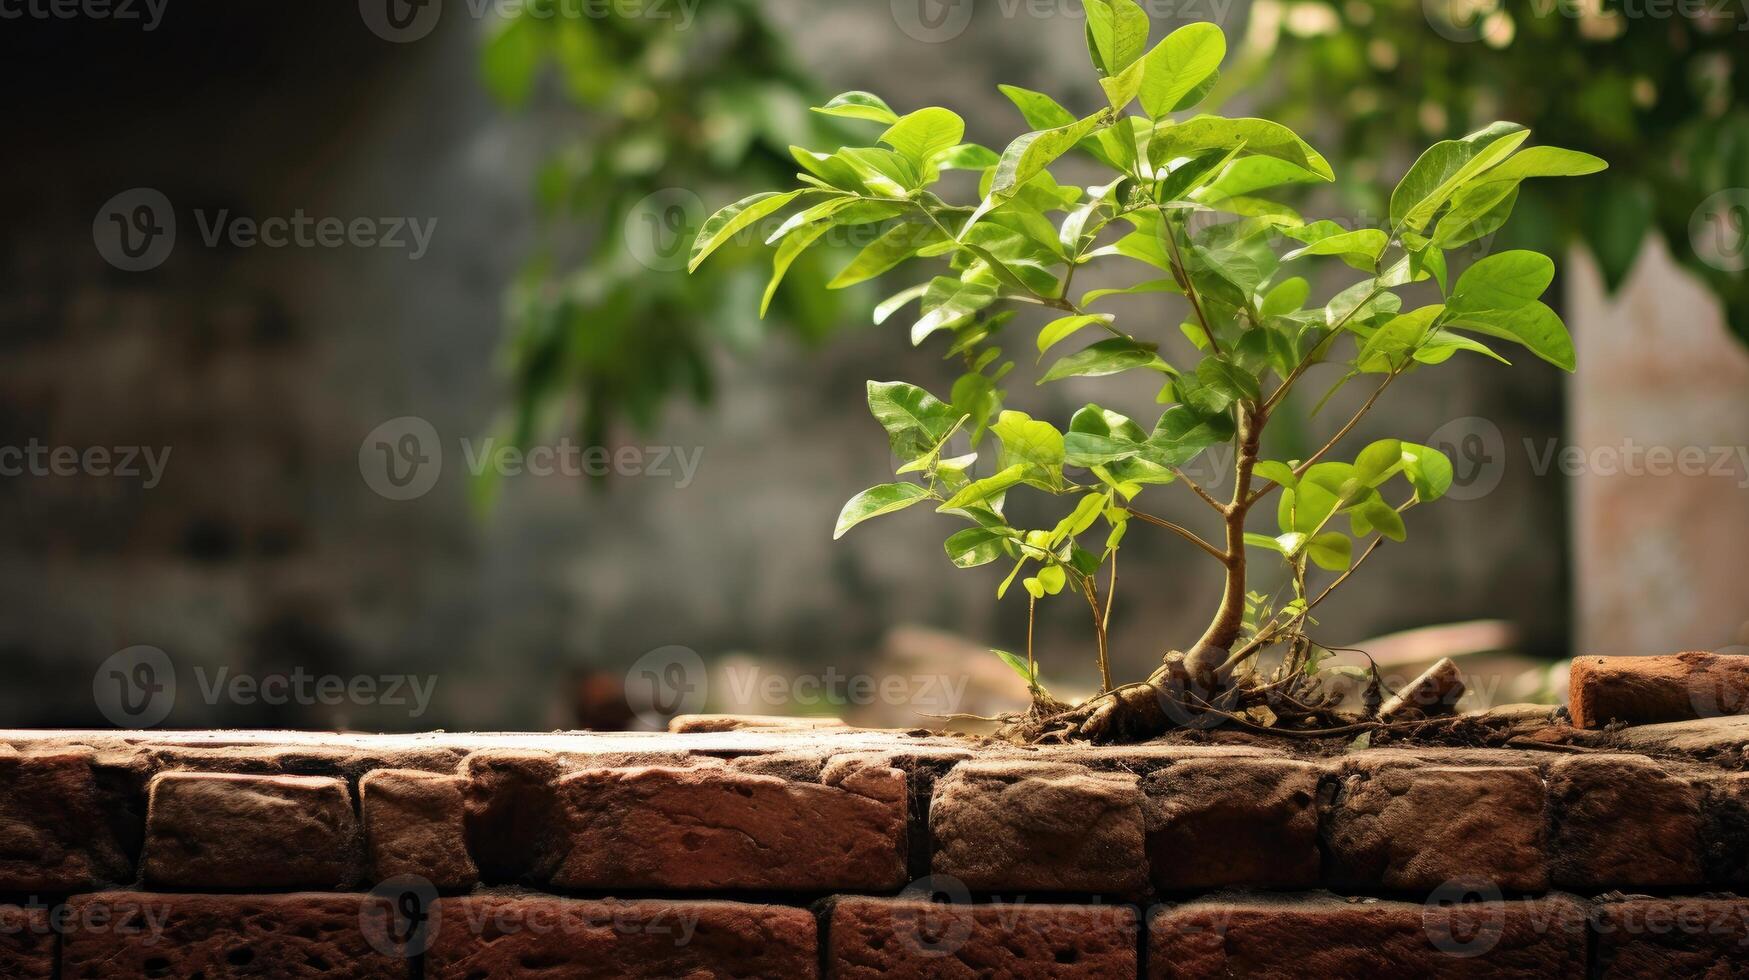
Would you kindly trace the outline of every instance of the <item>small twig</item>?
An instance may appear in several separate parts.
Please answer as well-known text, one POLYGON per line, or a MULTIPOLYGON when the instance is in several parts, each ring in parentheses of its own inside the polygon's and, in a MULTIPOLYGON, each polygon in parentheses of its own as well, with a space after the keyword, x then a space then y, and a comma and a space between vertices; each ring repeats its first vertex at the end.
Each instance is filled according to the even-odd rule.
POLYGON ((1228 508, 1211 494, 1188 476, 1180 469, 1174 468, 1172 472, 1189 488, 1195 492, 1200 498, 1224 517, 1228 508))
POLYGON ((1231 560, 1227 553, 1217 548, 1192 531, 1171 521, 1130 508, 1128 514, 1145 522, 1173 531, 1199 547, 1220 562, 1227 565, 1231 560))

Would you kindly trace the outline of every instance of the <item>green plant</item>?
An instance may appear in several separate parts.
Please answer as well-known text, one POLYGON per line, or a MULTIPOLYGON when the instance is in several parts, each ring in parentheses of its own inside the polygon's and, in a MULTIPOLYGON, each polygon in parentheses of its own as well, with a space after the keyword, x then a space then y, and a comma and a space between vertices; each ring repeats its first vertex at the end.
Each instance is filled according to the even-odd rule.
POLYGON ((1337 446, 1398 378, 1463 353, 1505 360, 1479 337, 1512 342, 1569 371, 1574 367, 1571 341, 1557 314, 1537 300, 1555 273, 1549 258, 1526 250, 1489 255, 1451 278, 1444 254, 1501 226, 1524 179, 1595 173, 1604 161, 1558 147, 1523 147, 1529 131, 1506 122, 1428 148, 1391 194, 1388 227, 1343 227, 1330 220, 1308 221, 1260 191, 1334 179, 1326 159, 1286 127, 1260 118, 1177 117, 1215 84, 1226 41, 1214 24, 1188 24, 1149 49, 1147 17, 1132 0, 1086 0, 1088 46, 1109 104, 1079 117, 1042 93, 1004 87, 1032 129, 999 153, 964 142, 962 118, 939 106, 899 115, 870 93, 841 94, 817 111, 882 125, 879 144, 819 153, 796 148, 801 188, 752 196, 716 212, 696 239, 690 267, 750 229, 778 245, 774 285, 796 253, 838 225, 879 223, 881 234, 830 282, 839 286, 876 276, 910 259, 945 258, 949 273, 902 291, 875 310, 877 323, 920 300, 909 334, 915 345, 940 335, 966 367, 946 400, 903 382, 869 382, 868 407, 886 431, 903 480, 865 489, 846 504, 836 530, 925 502, 969 525, 946 538, 946 554, 960 568, 1008 561, 998 598, 1019 578, 1033 603, 1068 592, 1089 607, 1103 693, 1071 708, 1040 687, 1035 655, 1005 657, 1027 680, 1036 704, 1012 731, 1027 737, 1128 738, 1268 706, 1279 724, 1329 716, 1316 676, 1322 653, 1305 634, 1314 609, 1386 540, 1404 540, 1404 512, 1443 495, 1452 466, 1437 450, 1392 438, 1367 445, 1349 462, 1332 458, 1337 446), (1220 567, 1226 585, 1204 632, 1138 684, 1114 684, 1105 647, 1120 547, 1136 522, 1184 537, 1220 567), (1015 366, 997 345, 1027 307, 1049 313, 1034 342, 1040 357, 1090 333, 1103 338, 1056 360, 1037 381, 1152 371, 1166 408, 1152 428, 1092 403, 1075 413, 1065 430, 1005 407, 1001 383, 1015 366), (1328 395, 1357 378, 1375 379, 1365 402, 1322 448, 1297 461, 1265 458, 1263 433, 1316 364, 1341 365, 1328 395), (1098 307, 1108 296, 1176 292, 1189 312, 1180 325, 1194 359, 1168 363, 1154 321, 1133 333, 1098 307), (1214 540, 1137 507, 1148 485, 1181 483, 1212 510, 1221 530, 1214 540), (1095 261, 1122 259, 1149 270, 1140 283, 1071 297, 1076 271, 1095 261), (1006 515, 1006 494, 1025 486, 1065 500, 1066 516, 1038 527, 1015 526, 1006 515), (1294 267, 1320 256, 1360 270, 1363 279, 1308 307, 1311 285, 1294 267), (1247 589, 1248 548, 1284 561, 1293 594, 1279 605, 1247 589), (1183 472, 1200 454, 1223 444, 1233 450, 1231 495, 1221 500, 1183 472), (1048 167, 1072 151, 1087 155, 1115 178, 1087 189, 1060 185, 1048 167), (945 172, 964 169, 979 175, 978 203, 957 206, 932 191, 945 172), (1397 290, 1436 288, 1439 301, 1406 310, 1397 290), (1269 500, 1277 527, 1268 533, 1248 532, 1248 518, 1269 500), (980 473, 977 447, 987 431, 996 440, 993 467, 980 473), (1267 674, 1257 657, 1275 647, 1284 655, 1267 674))
MULTIPOLYGON (((542 162, 533 182, 541 219, 537 249, 505 298, 509 337, 504 353, 513 401, 506 435, 520 445, 559 427, 574 427, 585 445, 608 445, 621 425, 653 428, 668 402, 682 395, 703 403, 713 395, 718 352, 746 350, 767 339, 748 297, 757 297, 766 277, 753 249, 742 250, 705 277, 673 276, 706 213, 697 195, 737 193, 788 177, 790 141, 833 136, 833 122, 806 112, 817 95, 754 0, 718 0, 695 11, 660 0, 625 0, 596 16, 567 15, 550 0, 532 0, 496 26, 482 50, 481 71, 487 88, 501 104, 514 110, 557 102, 568 109, 565 141, 542 162)), ((774 320, 805 341, 823 338, 841 321, 839 299, 812 275, 812 288, 790 289, 774 303, 774 320)), ((826 269, 832 256, 823 250, 801 258, 798 270, 826 269)))
MULTIPOLYGON (((1507 3, 1503 0, 1348 0, 1338 3, 1259 1, 1252 7, 1245 66, 1239 73, 1273 81, 1262 101, 1273 117, 1320 126, 1348 159, 1379 159, 1405 148, 1407 140, 1455 135, 1499 115, 1524 122, 1544 138, 1609 159, 1610 174, 1593 182, 1546 182, 1525 189, 1518 216, 1501 241, 1548 252, 1581 241, 1594 256, 1609 289, 1621 285, 1648 234, 1660 233, 1677 261, 1718 295, 1727 323, 1740 340, 1749 343, 1749 275, 1713 264, 1696 251, 1695 212, 1714 193, 1749 185, 1749 8, 1721 3, 1666 8, 1616 1, 1507 3)), ((1376 207, 1375 189, 1362 179, 1343 189, 1356 207, 1376 207)), ((1740 220, 1722 230, 1739 249, 1746 230, 1740 220)))

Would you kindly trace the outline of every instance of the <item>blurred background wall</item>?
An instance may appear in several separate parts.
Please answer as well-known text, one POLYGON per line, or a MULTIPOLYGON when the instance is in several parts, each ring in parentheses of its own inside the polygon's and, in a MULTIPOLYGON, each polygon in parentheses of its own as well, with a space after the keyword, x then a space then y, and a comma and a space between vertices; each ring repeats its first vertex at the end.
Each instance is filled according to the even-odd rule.
MULTIPOLYGON (((621 417, 597 441, 632 453, 610 478, 504 475, 484 491, 468 457, 507 432, 506 299, 542 237, 535 182, 544 162, 591 127, 550 76, 513 112, 487 93, 480 54, 498 25, 457 1, 417 40, 386 41, 353 4, 288 7, 171 2, 154 29, 115 20, 20 20, 0 34, 0 64, 16 121, 0 197, 0 445, 147 447, 169 454, 161 477, 23 475, 0 478, 1 726, 105 725, 103 668, 118 652, 146 644, 167 654, 179 685, 165 726, 539 729, 625 722, 616 682, 646 652, 684 646, 713 667, 789 675, 943 673, 975 679, 959 710, 994 710, 1019 691, 985 650, 1024 643, 1025 600, 991 601, 999 572, 955 570, 940 553, 941 527, 921 513, 829 540, 842 500, 891 472, 861 393, 865 377, 904 378, 940 391, 954 373, 849 303, 820 340, 778 330, 759 342, 706 346, 716 390, 708 403, 676 397, 645 428, 621 417), (202 225, 218 216, 296 216, 424 223, 428 247, 272 247, 203 242, 202 225), (105 258, 101 217, 116 196, 141 187, 161 192, 178 220, 174 249, 153 269, 129 273, 105 258), (428 706, 375 697, 301 704, 209 693, 216 683, 293 674, 415 680, 431 692, 428 706), (411 432, 442 472, 412 500, 380 480, 411 432)), ((1497 618, 1509 630, 1484 640, 1548 661, 1604 641, 1627 653, 1741 641, 1712 627, 1673 639, 1650 627, 1625 640, 1574 628, 1600 607, 1571 591, 1572 479, 1526 456, 1569 431, 1562 377, 1537 362, 1503 369, 1478 359, 1397 391, 1356 440, 1387 432, 1448 446, 1459 466, 1456 499, 1418 515, 1409 547, 1383 551, 1362 579, 1325 607, 1323 641, 1339 645, 1425 625, 1497 618)), ((915 20, 903 5, 772 2, 761 7, 823 97, 851 87, 879 90, 896 108, 950 104, 969 120, 968 138, 1000 147, 1022 127, 997 82, 1046 90, 1071 106, 1097 99, 1077 17, 1013 15, 997 3, 944 7, 948 20, 915 20)), ((1200 631, 1218 589, 1175 540, 1131 546, 1112 639, 1117 672, 1130 675, 1200 631)), ((1045 674, 1070 690, 1092 684, 1091 638, 1066 604, 1040 619, 1045 674)), ((1034 414, 1062 420, 1091 393, 1073 383, 1039 390, 1018 379, 1014 399, 1034 414)), ((1713 603, 1720 625, 1748 618, 1739 548, 1713 603)), ((1586 361, 1586 333, 1635 319, 1588 300, 1566 310, 1586 361)), ((1629 603, 1609 569, 1632 556, 1589 562, 1583 582, 1629 603)), ((1715 432, 1741 443, 1749 413, 1726 395, 1715 432)), ((1239 5, 1187 14, 1244 34, 1248 13, 1239 5)), ((579 431, 564 420, 528 432, 527 444, 555 447, 579 431)), ((1190 497, 1162 487, 1160 513, 1199 520, 1190 497)), ((1524 697, 1544 686, 1539 676, 1505 679, 1497 701, 1524 697)), ((723 321, 744 319, 756 296, 723 297, 723 321)), ((1152 392, 1135 390, 1117 408, 1144 414, 1152 392)), ((1344 415, 1337 404, 1303 438, 1309 443, 1344 415)), ((747 706, 718 682, 711 706, 747 706)), ((700 191, 712 209, 739 194, 700 191)), ((1663 604, 1631 619, 1658 623, 1663 604)))

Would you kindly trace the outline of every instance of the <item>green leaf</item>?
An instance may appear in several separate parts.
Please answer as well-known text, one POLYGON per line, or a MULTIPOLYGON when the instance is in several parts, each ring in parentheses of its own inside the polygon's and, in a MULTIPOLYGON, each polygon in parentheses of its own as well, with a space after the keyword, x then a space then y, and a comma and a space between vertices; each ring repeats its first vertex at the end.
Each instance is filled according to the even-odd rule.
POLYGON ((983 170, 996 165, 999 161, 999 155, 992 150, 979 144, 971 143, 963 143, 941 153, 935 158, 935 162, 942 170, 983 170))
POLYGON ((1206 150, 1241 148, 1243 153, 1274 157, 1327 181, 1334 180, 1334 174, 1326 160, 1287 127, 1267 120, 1254 118, 1228 118, 1209 115, 1199 115, 1180 123, 1164 121, 1155 129, 1149 148, 1150 159, 1158 165, 1179 156, 1194 156, 1206 150))
POLYGON ((1023 480, 1051 490, 1063 486, 1062 470, 1065 456, 1063 435, 1047 422, 1033 419, 1024 412, 1004 410, 989 431, 1001 442, 997 466, 1004 469, 1021 466, 1023 480))
POLYGON ((1348 536, 1339 532, 1325 532, 1312 537, 1306 547, 1307 554, 1319 567, 1332 571, 1343 571, 1349 569, 1352 558, 1352 541, 1348 536))
POLYGON ((936 277, 930 284, 922 300, 922 315, 911 327, 911 343, 918 345, 933 332, 984 309, 994 302, 997 294, 994 287, 980 282, 968 282, 947 277, 936 277))
POLYGON ((898 120, 880 137, 880 141, 887 144, 911 161, 921 171, 935 156, 960 144, 965 132, 964 120, 957 114, 942 107, 927 107, 908 114, 898 120))
POLYGON ((929 492, 923 487, 912 483, 890 483, 876 486, 863 491, 852 498, 846 503, 838 518, 833 539, 841 538, 849 529, 870 518, 906 508, 927 497, 929 492))
POLYGON ((1487 256, 1472 264, 1459 278, 1448 305, 1455 314, 1484 310, 1515 310, 1536 301, 1552 282, 1555 270, 1551 259, 1539 253, 1526 250, 1511 250, 1487 256))
POLYGON ((1025 659, 1008 652, 993 648, 991 652, 995 654, 1028 684, 1029 688, 1038 689, 1038 680, 1033 668, 1025 659))
POLYGON ((1285 488, 1293 488, 1298 482, 1292 467, 1283 462, 1270 460, 1263 460, 1256 463, 1253 468, 1254 476, 1269 480, 1285 488))
POLYGON ((1220 356, 1208 356, 1197 365, 1196 374, 1199 381, 1223 395, 1229 401, 1260 401, 1260 386, 1257 378, 1220 356))
POLYGON ((840 289, 878 276, 913 256, 923 247, 944 238, 940 229, 933 224, 914 221, 903 221, 894 225, 867 246, 827 284, 827 288, 840 289))
POLYGON ((1053 564, 1041 568, 1036 578, 1046 593, 1054 595, 1060 593, 1066 583, 1066 574, 1062 566, 1053 564))
MULTIPOLYGON (((1289 554, 1288 545, 1278 538, 1252 532, 1246 532, 1243 536, 1244 542, 1249 546, 1264 548, 1285 556, 1289 554)), ((1296 534, 1291 536, 1296 544, 1302 536, 1296 534)), ((1290 537, 1288 534, 1282 537, 1290 537)))
POLYGON ((1308 255, 1327 255, 1340 256, 1349 264, 1364 271, 1373 269, 1388 244, 1388 233, 1379 229, 1361 229, 1353 231, 1343 231, 1331 221, 1320 221, 1315 224, 1329 228, 1319 228, 1311 239, 1300 236, 1311 228, 1290 230, 1286 234, 1310 244, 1283 254, 1281 258, 1284 262, 1308 255))
POLYGON ((692 272, 713 252, 737 233, 785 206, 804 191, 798 190, 783 193, 765 192, 752 195, 723 208, 707 219, 696 238, 689 258, 688 271, 692 272))
POLYGON ((1357 455, 1354 464, 1354 476, 1364 487, 1376 487, 1401 467, 1404 461, 1401 440, 1385 439, 1371 443, 1357 455))
POLYGON ((836 96, 823 106, 813 108, 814 112, 834 116, 872 121, 889 125, 898 122, 899 118, 883 99, 873 94, 861 91, 851 91, 836 96))
POLYGON ((1517 342, 1544 360, 1570 373, 1576 369, 1576 358, 1570 334, 1558 315, 1548 306, 1539 301, 1516 309, 1468 311, 1454 316, 1447 326, 1456 329, 1468 330, 1517 342))
POLYGON ((890 197, 902 197, 922 183, 920 168, 908 158, 892 150, 875 147, 845 147, 834 154, 849 165, 859 180, 872 192, 890 197))
POLYGON ((1114 318, 1108 314, 1081 314, 1060 318, 1048 324, 1041 329, 1037 339, 1037 347, 1041 355, 1051 347, 1077 332, 1084 327, 1096 323, 1110 324, 1114 318))
POLYGON ((1183 466, 1207 448, 1232 440, 1235 427, 1229 415, 1223 413, 1209 414, 1202 413, 1187 405, 1174 405, 1164 412, 1148 439, 1150 453, 1146 458, 1168 468, 1183 466))
POLYGON ((1108 121, 1108 113, 1101 112, 1062 127, 1023 134, 1008 145, 996 167, 989 195, 979 211, 984 211, 1013 196, 1019 189, 1074 146, 1083 138, 1108 121))
POLYGON ((1439 450, 1403 441, 1402 446, 1403 452, 1404 474, 1416 491, 1417 499, 1423 503, 1438 499, 1446 493, 1453 481, 1453 469, 1449 459, 1439 450))
POLYGON ((1027 474, 1028 466, 1022 463, 1011 466, 990 477, 974 481, 960 490, 937 508, 938 513, 963 509, 986 501, 1023 482, 1027 474))
POLYGON ((1225 37, 1220 28, 1212 23, 1199 22, 1186 25, 1172 32, 1144 57, 1145 72, 1140 91, 1141 106, 1150 117, 1157 118, 1189 106, 1185 103, 1217 70, 1226 53, 1225 37))
POLYGON ((867 383, 867 400, 871 413, 887 432, 893 453, 901 459, 910 460, 934 450, 947 436, 959 418, 952 408, 919 387, 901 382, 871 382, 867 383))
POLYGON ((1309 294, 1309 283, 1305 278, 1296 276, 1285 280, 1272 288, 1264 297, 1259 306, 1259 313, 1265 317, 1284 315, 1298 311, 1304 304, 1309 294))
POLYGON ((1104 376, 1144 367, 1166 369, 1166 363, 1158 357, 1154 347, 1123 338, 1113 338, 1097 343, 1056 361, 1037 383, 1041 384, 1076 376, 1104 376))
POLYGON ((1108 495, 1103 492, 1094 492, 1083 496, 1073 511, 1057 524, 1051 535, 1051 543, 1053 547, 1065 540, 1071 540, 1087 530, 1098 518, 1109 501, 1108 495))
POLYGON ((961 530, 948 537, 944 543, 944 549, 954 565, 961 568, 977 567, 994 561, 1005 553, 1003 546, 1011 537, 996 529, 983 527, 973 527, 961 530))
POLYGON ((1341 498, 1329 488, 1309 479, 1303 479, 1297 487, 1291 489, 1283 487, 1278 505, 1278 522, 1283 531, 1293 531, 1309 535, 1317 532, 1341 504, 1341 498))
POLYGON ((1003 84, 998 86, 999 90, 1013 102, 1020 111, 1028 126, 1035 130, 1050 130, 1072 125, 1076 120, 1075 116, 1048 95, 1021 87, 1003 84))
POLYGON ((765 316, 777 289, 793 262, 823 234, 833 226, 831 221, 820 221, 797 230, 788 235, 777 248, 773 262, 773 272, 762 298, 760 309, 761 319, 765 316))
POLYGON ((1434 322, 1444 310, 1443 305, 1435 304, 1393 318, 1375 331, 1361 346, 1354 363, 1360 371, 1383 373, 1401 367, 1427 336, 1434 322))
POLYGON ((1086 31, 1094 66, 1107 75, 1119 74, 1141 57, 1147 47, 1149 28, 1149 15, 1133 0, 1082 0, 1087 22, 1086 31))
POLYGON ((1079 305, 1084 308, 1101 299, 1116 295, 1127 295, 1162 292, 1182 292, 1177 283, 1170 279, 1157 279, 1122 288, 1107 288, 1090 290, 1082 296, 1079 305))
POLYGON ((1459 351, 1467 351, 1483 355, 1509 366, 1511 362, 1487 346, 1469 337, 1444 329, 1435 329, 1414 353, 1414 359, 1418 362, 1431 365, 1443 363, 1459 351))
POLYGON ((1489 168, 1499 163, 1528 137, 1529 131, 1518 124, 1498 122, 1461 139, 1441 141, 1428 148, 1409 169, 1392 193, 1389 209, 1392 226, 1419 232, 1460 187, 1489 168))
POLYGON ((924 296, 930 287, 930 283, 920 283, 900 291, 884 300, 875 307, 873 314, 873 321, 877 326, 883 323, 895 312, 913 300, 924 296))

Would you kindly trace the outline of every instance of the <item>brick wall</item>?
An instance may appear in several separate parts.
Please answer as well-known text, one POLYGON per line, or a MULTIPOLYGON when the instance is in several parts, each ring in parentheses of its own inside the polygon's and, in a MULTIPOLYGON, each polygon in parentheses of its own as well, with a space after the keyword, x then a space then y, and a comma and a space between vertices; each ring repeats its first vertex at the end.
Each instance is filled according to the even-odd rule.
POLYGON ((1749 777, 1686 752, 1623 753, 1605 745, 1557 745, 1557 751, 1231 744, 1018 748, 947 737, 884 732, 752 730, 670 736, 613 734, 360 736, 278 733, 0 733, 0 976, 660 977, 1285 976, 1740 976, 1749 965, 1749 848, 1749 777))

